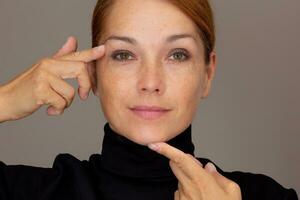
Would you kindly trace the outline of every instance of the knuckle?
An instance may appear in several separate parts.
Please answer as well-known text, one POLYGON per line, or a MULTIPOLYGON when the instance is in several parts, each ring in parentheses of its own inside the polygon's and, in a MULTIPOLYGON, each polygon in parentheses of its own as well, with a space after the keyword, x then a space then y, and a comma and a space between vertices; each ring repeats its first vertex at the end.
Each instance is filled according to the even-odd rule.
POLYGON ((198 164, 203 167, 202 163, 196 158, 192 155, 188 153, 187 155, 186 153, 186 155, 198 164))
POLYGON ((77 51, 73 53, 73 56, 76 57, 80 57, 81 53, 82 52, 77 51))
POLYGON ((67 106, 67 101, 65 100, 61 100, 60 104, 58 106, 61 110, 65 109, 67 106))
POLYGON ((45 58, 40 61, 40 65, 38 66, 42 67, 46 67, 52 64, 53 64, 54 60, 50 58, 45 58))
POLYGON ((184 156, 180 155, 181 156, 177 156, 174 161, 175 161, 175 164, 176 162, 178 166, 181 167, 182 167, 182 165, 184 161, 185 157, 184 159, 184 156))
POLYGON ((169 161, 169 165, 171 166, 175 165, 174 161, 170 160, 169 161))
POLYGON ((34 97, 36 100, 36 104, 38 105, 42 105, 47 103, 46 95, 45 94, 47 93, 44 85, 42 84, 38 85, 34 90, 34 97))
POLYGON ((47 73, 43 70, 39 68, 40 69, 37 69, 33 76, 33 78, 34 84, 38 86, 45 82, 46 74, 47 73))
POLYGON ((88 63, 86 62, 82 62, 82 70, 83 72, 87 72, 88 63))
POLYGON ((74 88, 72 86, 69 91, 69 94, 68 94, 70 98, 73 98, 75 96, 76 92, 74 88))
POLYGON ((235 192, 240 191, 240 188, 238 184, 232 181, 230 181, 227 186, 228 190, 230 191, 234 191, 235 192))
POLYGON ((53 104, 54 104, 54 106, 57 110, 61 110, 65 109, 66 105, 67 105, 66 101, 62 98, 60 98, 58 97, 53 104))
POLYGON ((49 65, 53 65, 54 61, 54 60, 49 58, 45 58, 41 60, 35 69, 34 77, 38 80, 42 80, 42 79, 46 78, 47 73, 49 70, 49 65))
POLYGON ((47 72, 46 72, 43 70, 36 70, 38 71, 34 73, 33 78, 33 90, 34 94, 39 95, 40 95, 46 92, 48 88, 47 81, 47 72))
POLYGON ((207 184, 203 182, 203 179, 202 179, 197 176, 195 178, 194 176, 192 180, 193 180, 194 187, 198 189, 197 190, 201 192, 202 193, 203 193, 208 190, 208 188, 207 184))
POLYGON ((67 96, 66 102, 66 106, 64 107, 68 108, 71 104, 74 98, 76 92, 75 91, 73 87, 72 90, 71 88, 68 95, 67 93, 68 98, 67 96))
POLYGON ((82 74, 86 72, 87 68, 87 63, 85 62, 80 62, 80 64, 78 66, 78 74, 82 74))
POLYGON ((38 97, 42 97, 43 95, 44 94, 45 94, 47 90, 47 86, 46 86, 45 82, 37 80, 36 79, 37 83, 36 85, 35 83, 35 86, 33 90, 35 95, 38 97))

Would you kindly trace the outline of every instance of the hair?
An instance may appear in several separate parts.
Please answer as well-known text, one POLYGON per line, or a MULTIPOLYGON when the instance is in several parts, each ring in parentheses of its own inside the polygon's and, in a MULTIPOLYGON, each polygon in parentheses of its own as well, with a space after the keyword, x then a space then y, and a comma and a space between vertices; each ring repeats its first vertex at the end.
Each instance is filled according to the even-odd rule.
MULTIPOLYGON (((194 22, 198 29, 198 33, 204 45, 205 51, 205 63, 209 65, 210 59, 210 53, 214 50, 215 44, 215 28, 213 12, 210 4, 208 0, 168 0, 177 7, 194 22)), ((92 24, 92 45, 93 47, 97 46, 102 34, 104 29, 105 21, 110 12, 111 7, 112 7, 115 0, 98 0, 93 13, 92 24)))

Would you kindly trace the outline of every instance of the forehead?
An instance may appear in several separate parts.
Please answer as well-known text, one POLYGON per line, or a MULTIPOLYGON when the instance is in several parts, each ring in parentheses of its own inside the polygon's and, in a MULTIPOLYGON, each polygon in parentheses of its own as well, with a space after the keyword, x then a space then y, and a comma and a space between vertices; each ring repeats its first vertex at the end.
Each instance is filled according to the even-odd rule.
POLYGON ((159 41, 160 39, 164 39, 171 35, 184 33, 192 35, 198 39, 197 29, 195 25, 191 19, 187 16, 178 8, 166 0, 116 0, 106 20, 105 29, 103 37, 111 35, 129 35, 134 38, 143 40, 147 39, 149 41, 153 42, 154 40, 159 41))

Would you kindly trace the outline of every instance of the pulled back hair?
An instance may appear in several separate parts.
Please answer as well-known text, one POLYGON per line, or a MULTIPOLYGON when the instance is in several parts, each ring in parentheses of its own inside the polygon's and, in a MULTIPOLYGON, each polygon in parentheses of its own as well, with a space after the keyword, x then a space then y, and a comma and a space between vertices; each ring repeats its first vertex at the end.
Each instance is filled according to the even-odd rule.
MULTIPOLYGON (((205 51, 205 62, 207 65, 210 61, 210 53, 214 50, 215 44, 215 28, 213 12, 210 4, 208 0, 170 0, 168 1, 177 7, 194 22, 198 29, 198 33, 204 45, 205 51)), ((92 46, 94 47, 99 45, 98 43, 101 37, 107 17, 109 14, 113 4, 116 0, 98 0, 93 13, 92 24, 92 46)))

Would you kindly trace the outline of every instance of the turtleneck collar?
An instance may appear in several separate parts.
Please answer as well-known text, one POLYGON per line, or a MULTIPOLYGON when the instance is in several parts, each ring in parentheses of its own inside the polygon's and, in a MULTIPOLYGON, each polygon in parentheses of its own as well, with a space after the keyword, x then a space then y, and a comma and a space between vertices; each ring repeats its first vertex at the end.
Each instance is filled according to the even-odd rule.
MULTIPOLYGON (((121 135, 113 131, 107 122, 104 127, 104 137, 102 145, 102 155, 101 162, 102 168, 114 174, 127 177, 152 179, 159 178, 160 180, 163 178, 174 178, 174 175, 169 165, 169 160, 165 157, 148 148, 147 146, 141 145, 132 141, 121 135)), ((189 154, 194 155, 194 144, 192 143, 191 130, 191 123, 184 131, 175 137, 170 140, 166 142, 176 148, 184 152, 189 154)))

